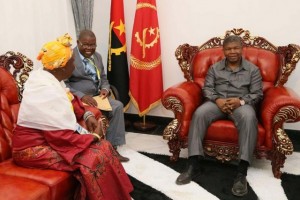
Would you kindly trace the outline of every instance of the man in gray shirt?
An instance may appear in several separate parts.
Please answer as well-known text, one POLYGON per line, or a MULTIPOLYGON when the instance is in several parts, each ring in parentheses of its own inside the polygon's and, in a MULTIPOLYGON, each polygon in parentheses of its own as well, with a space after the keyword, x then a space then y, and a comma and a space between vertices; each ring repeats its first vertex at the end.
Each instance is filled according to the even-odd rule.
POLYGON ((189 155, 187 167, 184 172, 180 174, 176 181, 177 185, 188 184, 191 180, 196 166, 204 156, 202 141, 205 136, 208 126, 213 122, 220 119, 229 119, 233 121, 239 133, 239 155, 240 161, 238 167, 238 171, 232 189, 232 193, 237 196, 244 196, 248 192, 246 179, 248 166, 249 166, 255 148, 258 128, 258 121, 256 117, 255 106, 263 98, 262 80, 259 68, 242 57, 242 50, 243 46, 241 38, 237 36, 228 36, 223 43, 223 51, 226 58, 212 65, 207 74, 203 90, 203 94, 207 101, 197 108, 193 115, 189 130, 188 141, 188 153, 189 155))

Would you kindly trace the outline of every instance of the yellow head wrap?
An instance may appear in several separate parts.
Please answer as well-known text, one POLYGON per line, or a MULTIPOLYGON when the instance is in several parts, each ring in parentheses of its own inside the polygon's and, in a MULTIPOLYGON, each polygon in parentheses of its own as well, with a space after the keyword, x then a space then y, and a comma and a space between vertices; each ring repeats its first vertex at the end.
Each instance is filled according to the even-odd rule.
POLYGON ((71 47, 72 43, 72 39, 70 35, 67 33, 66 34, 60 37, 55 41, 49 42, 45 44, 44 45, 40 51, 38 56, 37 57, 38 60, 41 60, 43 67, 49 70, 52 70, 57 68, 64 67, 68 61, 72 56, 72 51, 71 47))

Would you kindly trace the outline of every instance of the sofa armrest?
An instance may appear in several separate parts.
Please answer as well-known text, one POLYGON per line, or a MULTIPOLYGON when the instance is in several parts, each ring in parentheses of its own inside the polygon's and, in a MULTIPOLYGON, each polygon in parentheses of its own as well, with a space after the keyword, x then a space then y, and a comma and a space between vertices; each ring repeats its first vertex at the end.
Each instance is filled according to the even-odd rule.
POLYGON ((169 88, 163 93, 162 102, 163 106, 167 109, 173 111, 175 118, 164 131, 164 138, 169 140, 175 137, 179 136, 184 138, 188 133, 189 124, 191 120, 193 114, 195 110, 200 104, 202 100, 202 91, 200 87, 197 83, 191 81, 187 81, 178 84, 169 88))
MULTIPOLYGON (((283 124, 287 122, 296 122, 300 120, 300 98, 293 90, 286 87, 274 87, 267 90, 264 95, 264 98, 261 104, 260 110, 262 123, 264 126, 266 133, 266 142, 275 142, 275 144, 289 143, 290 141, 288 137, 284 132, 283 128, 283 124), (285 141, 279 141, 283 139, 285 141)), ((288 149, 290 148, 284 149, 282 153, 286 155, 291 153, 292 149, 288 149)), ((286 144, 282 146, 287 146, 293 146, 290 144, 286 144)))

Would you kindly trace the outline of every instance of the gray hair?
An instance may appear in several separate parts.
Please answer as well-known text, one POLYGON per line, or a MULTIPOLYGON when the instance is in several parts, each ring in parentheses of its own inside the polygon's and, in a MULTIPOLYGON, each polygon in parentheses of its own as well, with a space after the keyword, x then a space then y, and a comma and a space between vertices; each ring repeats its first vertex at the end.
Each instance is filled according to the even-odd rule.
POLYGON ((236 35, 229 35, 231 36, 227 36, 224 40, 223 43, 223 47, 227 45, 229 43, 236 42, 240 43, 241 46, 243 46, 243 43, 241 37, 240 37, 236 35))

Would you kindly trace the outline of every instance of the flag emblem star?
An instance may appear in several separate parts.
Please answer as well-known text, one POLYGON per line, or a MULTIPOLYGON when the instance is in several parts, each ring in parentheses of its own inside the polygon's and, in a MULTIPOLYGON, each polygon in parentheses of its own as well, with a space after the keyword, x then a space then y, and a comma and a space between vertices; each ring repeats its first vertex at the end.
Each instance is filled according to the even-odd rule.
MULTIPOLYGON (((125 53, 127 48, 126 45, 126 43, 122 46, 121 47, 113 48, 111 44, 111 40, 109 44, 110 49, 109 53, 111 57, 111 54, 114 54, 118 56, 123 52, 125 53)), ((114 21, 111 22, 110 27, 110 33, 111 33, 113 28, 119 30, 119 36, 122 36, 120 35, 125 34, 125 26, 121 19, 120 20, 120 25, 118 26, 114 26, 114 21)))
MULTIPOLYGON (((113 28, 119 30, 119 36, 121 36, 124 32, 125 34, 125 25, 120 18, 120 22, 118 26, 114 26, 113 28)), ((113 21, 112 23, 114 23, 113 21)))

